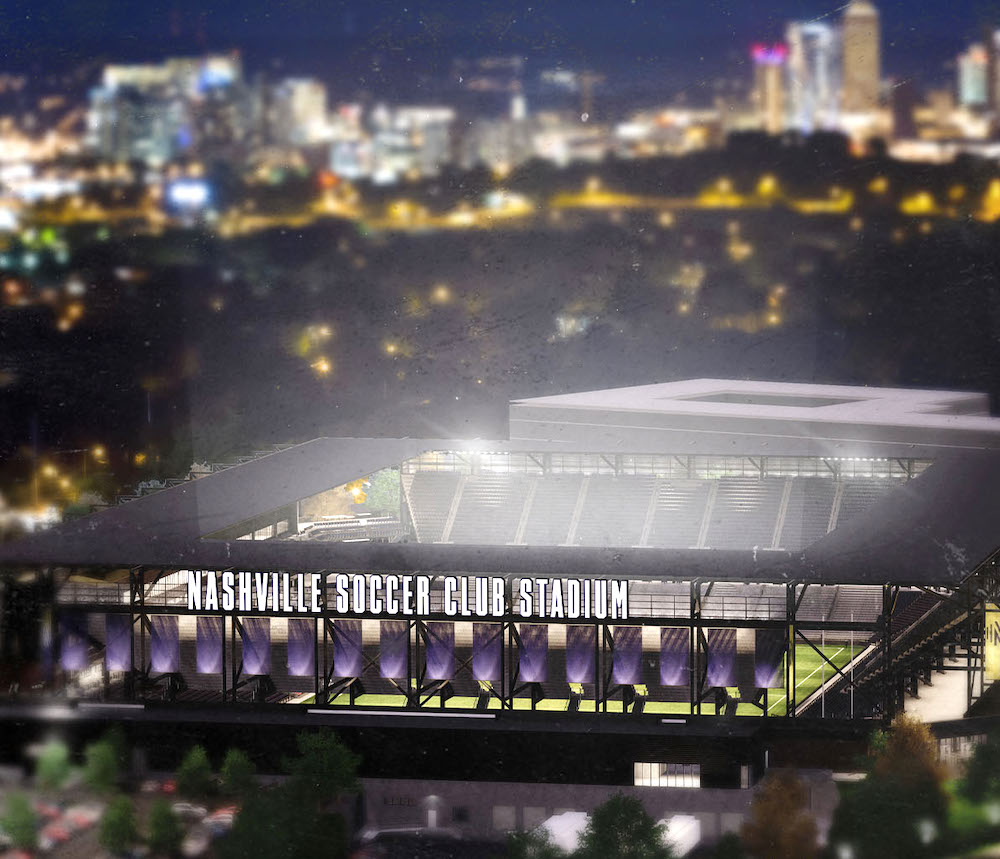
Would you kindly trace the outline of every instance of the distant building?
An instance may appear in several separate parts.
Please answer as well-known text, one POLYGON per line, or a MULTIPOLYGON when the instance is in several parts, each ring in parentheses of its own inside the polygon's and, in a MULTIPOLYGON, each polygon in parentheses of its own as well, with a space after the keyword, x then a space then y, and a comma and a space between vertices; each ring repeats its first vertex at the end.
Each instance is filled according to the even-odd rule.
POLYGON ((989 58, 987 49, 982 43, 972 44, 957 60, 957 89, 958 101, 960 105, 970 107, 984 107, 987 103, 989 95, 988 77, 989 69, 989 58))
POLYGON ((274 142, 290 145, 311 145, 329 138, 329 125, 327 113, 327 89, 321 82, 310 78, 288 78, 275 86, 271 108, 272 114, 271 118, 274 142))
POLYGON ((917 137, 917 124, 915 114, 920 98, 916 85, 911 79, 899 82, 892 90, 891 101, 892 118, 894 134, 897 139, 911 139, 917 137))
POLYGON ((760 126, 770 134, 779 134, 785 129, 786 123, 785 98, 785 65, 788 54, 786 46, 782 44, 774 45, 755 45, 752 50, 755 72, 755 80, 752 98, 760 126))
POLYGON ((881 53, 880 18, 876 7, 868 0, 851 0, 843 16, 842 58, 843 74, 843 86, 842 109, 847 113, 870 113, 878 110, 881 70, 881 53))
POLYGON ((797 21, 789 23, 786 29, 786 41, 789 48, 786 69, 789 126, 806 133, 819 129, 830 129, 836 127, 841 79, 841 58, 840 31, 834 26, 826 23, 797 21))
POLYGON ((110 65, 104 68, 101 85, 91 91, 87 125, 87 143, 92 150, 111 161, 136 159, 156 163, 187 153, 210 157, 231 156, 244 139, 247 117, 241 60, 237 53, 193 58, 172 58, 160 64, 110 65))
POLYGON ((994 112, 1000 112, 1000 30, 992 30, 988 28, 985 34, 985 42, 987 54, 987 104, 994 112))

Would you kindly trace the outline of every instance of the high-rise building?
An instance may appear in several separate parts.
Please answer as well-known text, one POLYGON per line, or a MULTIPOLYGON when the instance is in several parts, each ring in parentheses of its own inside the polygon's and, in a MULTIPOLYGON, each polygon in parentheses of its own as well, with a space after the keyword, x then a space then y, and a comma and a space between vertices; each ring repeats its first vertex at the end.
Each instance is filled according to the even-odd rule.
POLYGON ((958 78, 957 83, 957 91, 959 104, 969 107, 981 107, 987 104, 989 93, 988 79, 989 71, 989 59, 986 47, 982 44, 973 44, 962 54, 957 59, 958 78))
POLYGON ((871 0, 851 0, 843 16, 842 54, 843 84, 842 111, 853 114, 875 112, 879 106, 881 66, 881 38, 879 13, 871 0))
POLYGON ((755 82, 752 97, 758 120, 761 127, 770 134, 780 134, 786 127, 785 92, 784 81, 787 50, 784 44, 760 45, 753 46, 752 53, 755 70, 755 82))
POLYGON ((994 30, 987 28, 985 35, 987 58, 987 105, 992 111, 1000 113, 1000 30, 994 30))
POLYGON ((172 58, 160 64, 112 65, 105 67, 101 85, 91 92, 88 119, 88 144, 105 157, 117 160, 134 159, 161 162, 181 154, 191 153, 207 157, 228 157, 234 154, 243 137, 244 118, 242 65, 238 53, 194 58, 172 58))
POLYGON ((329 125, 327 113, 327 89, 320 81, 307 78, 287 78, 275 87, 272 103, 273 115, 272 126, 276 142, 291 145, 311 145, 329 138, 329 125))
POLYGON ((786 29, 786 39, 788 47, 788 59, 786 68, 788 111, 789 122, 792 127, 806 133, 819 129, 829 129, 836 126, 841 73, 840 58, 840 35, 837 28, 828 23, 811 21, 807 22, 798 21, 789 23, 786 29))

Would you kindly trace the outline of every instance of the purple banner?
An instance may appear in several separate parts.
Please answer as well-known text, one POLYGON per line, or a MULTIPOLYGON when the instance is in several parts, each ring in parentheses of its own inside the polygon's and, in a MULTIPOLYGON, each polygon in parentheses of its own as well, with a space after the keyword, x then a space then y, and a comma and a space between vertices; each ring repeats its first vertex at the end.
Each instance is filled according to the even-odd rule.
POLYGON ((153 615, 150 620, 151 624, 151 668, 153 672, 158 674, 171 673, 179 671, 179 632, 178 617, 169 615, 153 615))
POLYGON ((755 685, 759 688, 776 688, 784 686, 784 680, 782 676, 782 661, 785 649, 785 635, 784 630, 778 629, 756 629, 754 675, 755 685))
POLYGON ((87 622, 85 614, 78 612, 60 613, 59 619, 60 639, 60 664, 63 670, 72 671, 79 671, 87 667, 89 646, 87 636, 87 622))
POLYGON ((105 659, 107 671, 128 671, 131 667, 131 619, 129 615, 121 614, 106 614, 105 619, 105 659))
POLYGON ((502 625, 493 623, 473 623, 473 675, 475 680, 487 682, 501 680, 501 655, 502 625))
POLYGON ((636 685, 641 683, 642 635, 642 627, 616 626, 613 631, 614 650, 613 655, 612 680, 616 685, 636 685))
POLYGON ((41 660, 43 671, 46 677, 50 677, 53 666, 53 635, 51 614, 47 611, 42 620, 40 631, 40 638, 41 660))
POLYGON ((198 616, 196 627, 196 664, 197 672, 203 674, 217 674, 223 671, 223 618, 216 616, 198 616))
POLYGON ((727 687, 735 685, 736 639, 736 629, 709 629, 707 638, 708 644, 706 685, 710 687, 727 687))
POLYGON ((596 627, 574 625, 567 627, 566 636, 566 677, 568 683, 594 683, 595 669, 596 627))
POLYGON ((426 679, 433 680, 451 680, 454 674, 454 623, 448 622, 430 622, 425 625, 427 633, 426 664, 426 679))
POLYGON ((271 673, 270 630, 270 618, 262 617, 251 617, 242 619, 243 630, 242 647, 243 671, 249 675, 265 675, 271 673))
POLYGON ((687 686, 690 680, 689 673, 690 649, 690 631, 686 628, 672 628, 666 627, 661 629, 660 636, 660 685, 665 686, 687 686))
POLYGON ((405 621, 380 621, 380 676, 387 679, 405 679, 408 673, 407 656, 409 637, 409 623, 405 621))
POLYGON ((519 650, 519 677, 522 682, 545 682, 547 678, 548 634, 548 626, 543 624, 521 624, 518 629, 521 642, 519 650))
POLYGON ((362 621, 355 619, 339 619, 333 621, 334 632, 333 641, 334 676, 339 678, 360 677, 363 671, 362 636, 362 621))
POLYGON ((308 618, 289 618, 287 622, 287 668, 290 676, 303 677, 314 676, 316 663, 315 657, 316 649, 316 637, 315 622, 308 618))

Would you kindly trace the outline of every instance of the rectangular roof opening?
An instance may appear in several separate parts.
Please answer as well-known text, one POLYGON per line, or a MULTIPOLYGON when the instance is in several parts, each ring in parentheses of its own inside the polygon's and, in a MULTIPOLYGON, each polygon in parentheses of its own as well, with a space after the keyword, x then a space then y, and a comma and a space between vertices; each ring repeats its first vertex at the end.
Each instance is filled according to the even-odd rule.
POLYGON ((779 406, 798 408, 814 408, 860 402, 859 398, 841 398, 785 394, 776 394, 745 392, 720 392, 716 393, 689 397, 681 397, 676 399, 692 402, 737 404, 744 405, 779 406))

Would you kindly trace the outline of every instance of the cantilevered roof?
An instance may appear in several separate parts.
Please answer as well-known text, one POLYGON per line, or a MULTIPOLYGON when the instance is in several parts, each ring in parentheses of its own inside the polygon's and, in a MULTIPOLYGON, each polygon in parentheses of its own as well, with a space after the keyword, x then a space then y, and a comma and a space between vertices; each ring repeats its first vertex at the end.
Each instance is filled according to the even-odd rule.
POLYGON ((826 535, 802 551, 802 574, 810 579, 868 581, 908 581, 927 584, 949 584, 961 581, 1000 548, 1000 452, 980 451, 949 455, 937 461, 918 477, 899 485, 895 490, 860 516, 826 535))
POLYGON ((320 438, 147 495, 135 500, 56 527, 16 543, 0 546, 0 562, 9 557, 25 558, 34 553, 40 562, 53 563, 141 564, 146 557, 185 559, 202 537, 285 506, 427 451, 455 445, 454 441, 398 439, 348 439, 320 438))
MULTIPOLYGON (((0 547, 0 564, 117 568, 137 566, 295 570, 364 570, 491 573, 518 575, 631 576, 648 578, 875 583, 886 581, 932 585, 955 583, 971 573, 1000 546, 1000 524, 995 515, 1000 474, 1000 449, 992 449, 998 421, 979 415, 941 413, 977 411, 984 405, 979 395, 880 391, 868 405, 859 405, 868 389, 789 385, 752 385, 703 381, 638 389, 572 396, 568 412, 597 414, 598 402, 639 415, 653 414, 660 399, 682 403, 701 398, 695 409, 721 411, 714 423, 705 412, 693 416, 708 427, 689 433, 722 437, 740 434, 722 412, 735 410, 816 412, 843 409, 842 418, 828 426, 858 426, 866 432, 931 431, 941 443, 929 448, 935 461, 921 476, 899 486, 858 517, 842 525, 800 553, 766 550, 493 546, 404 543, 344 543, 312 541, 211 539, 209 535, 286 507, 295 502, 430 451, 481 450, 560 450, 560 442, 522 440, 483 442, 442 439, 317 439, 153 494, 0 547), (958 421, 953 432, 924 425, 929 421, 958 421), (799 399, 799 405, 774 405, 773 398, 787 395, 799 399), (880 413, 896 423, 886 428, 875 420, 880 413), (729 402, 752 394, 755 403, 729 402), (842 402, 813 405, 817 398, 842 402)), ((807 438, 811 428, 779 416, 788 438, 807 438)), ((662 413, 671 419, 686 416, 686 405, 662 405, 662 413)), ((620 449, 611 445, 589 449, 614 453, 620 449)), ((771 453, 791 455, 777 446, 771 453)))
POLYGON ((1000 531, 995 513, 1000 474, 1000 452, 953 455, 934 463, 920 476, 896 488, 859 517, 837 528, 800 553, 766 550, 492 546, 406 543, 347 543, 276 540, 218 540, 202 538, 202 532, 256 515, 376 469, 437 444, 404 440, 351 440, 319 439, 57 527, 28 538, 0 546, 0 564, 122 568, 132 566, 295 570, 464 572, 540 576, 616 576, 684 580, 694 578, 758 582, 877 583, 884 582, 941 585, 957 583, 970 574, 1000 546, 1000 531), (331 453, 349 457, 345 463, 329 464, 331 453))
POLYGON ((837 458, 876 457, 931 458, 946 450, 1000 449, 1000 420, 990 417, 988 396, 976 393, 876 388, 849 386, 700 379, 513 401, 510 407, 510 437, 513 442, 545 441, 561 444, 567 449, 747 455, 821 456, 837 458))

